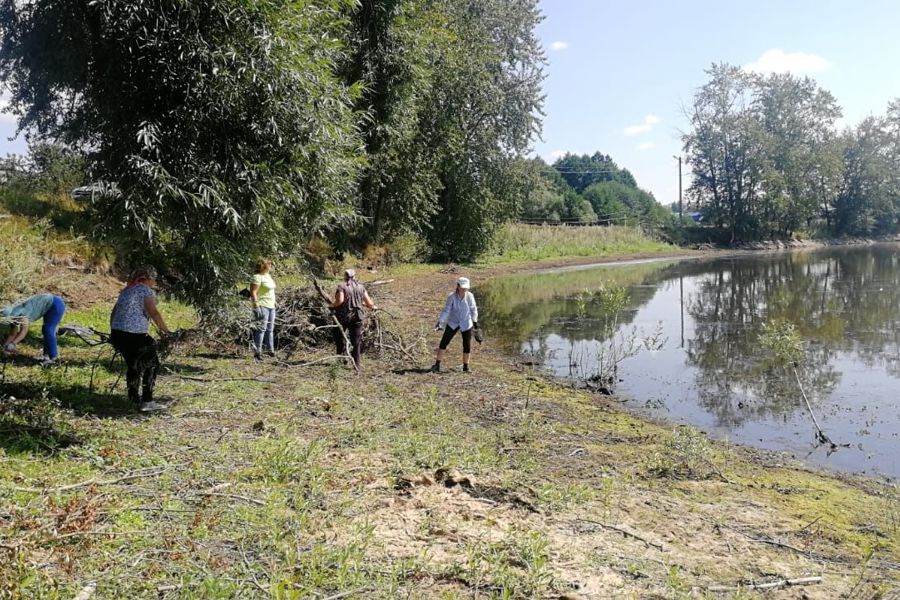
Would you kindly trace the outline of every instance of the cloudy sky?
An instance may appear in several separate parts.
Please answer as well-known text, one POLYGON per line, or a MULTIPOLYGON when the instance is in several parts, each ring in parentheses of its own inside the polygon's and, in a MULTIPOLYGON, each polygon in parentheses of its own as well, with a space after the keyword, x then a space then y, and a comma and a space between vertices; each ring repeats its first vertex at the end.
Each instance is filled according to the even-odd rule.
POLYGON ((677 161, 672 156, 681 153, 680 132, 688 126, 682 108, 690 104, 695 90, 706 82, 705 70, 714 62, 725 62, 760 72, 788 72, 811 77, 832 93, 844 110, 843 125, 853 125, 868 114, 883 114, 889 100, 900 96, 900 2, 884 0, 773 0, 737 1, 686 0, 678 3, 661 0, 540 0, 545 19, 538 31, 549 60, 543 141, 537 143, 534 150, 548 161, 565 152, 610 154, 618 164, 631 170, 641 187, 649 190, 665 205, 678 199, 677 161))
MULTIPOLYGON (((535 151, 549 161, 565 152, 610 154, 617 163, 633 172, 640 186, 652 192, 664 204, 677 200, 677 164, 673 156, 681 152, 680 131, 687 127, 682 108, 690 103, 695 90, 707 80, 704 71, 712 62, 726 62, 761 72, 790 72, 815 78, 821 86, 832 92, 844 110, 843 125, 852 125, 868 114, 882 114, 889 100, 900 96, 900 3, 895 0, 736 0, 728 3, 720 0, 540 0, 545 18, 538 31, 549 61, 545 91, 547 98, 543 140, 535 143, 535 151)), ((0 156, 26 151, 22 139, 9 140, 16 128, 10 116, 0 114, 0 156)))

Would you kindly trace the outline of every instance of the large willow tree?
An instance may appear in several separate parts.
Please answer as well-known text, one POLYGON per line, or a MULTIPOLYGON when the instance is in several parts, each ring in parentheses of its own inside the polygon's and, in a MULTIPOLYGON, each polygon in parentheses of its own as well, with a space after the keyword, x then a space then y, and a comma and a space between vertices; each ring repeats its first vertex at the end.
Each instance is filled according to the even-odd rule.
POLYGON ((407 232, 427 238, 436 257, 466 261, 485 249, 496 226, 515 212, 528 184, 521 159, 540 128, 543 55, 533 30, 540 17, 534 0, 0 0, 0 80, 8 88, 21 130, 38 139, 60 142, 87 154, 94 179, 116 183, 92 205, 99 235, 119 243, 129 260, 152 258, 181 280, 178 289, 200 306, 215 305, 258 254, 289 254, 315 234, 330 232, 338 247, 385 241, 407 232))
POLYGON ((100 233, 114 240, 128 240, 132 259, 153 257, 182 279, 178 289, 201 306, 211 306, 258 254, 288 252, 314 232, 326 230, 350 217, 353 188, 360 156, 352 105, 352 89, 337 76, 334 66, 343 59, 343 15, 355 4, 350 0, 255 0, 0 0, 0 77, 9 90, 20 128, 39 138, 57 140, 88 153, 97 179, 118 183, 93 205, 100 233))

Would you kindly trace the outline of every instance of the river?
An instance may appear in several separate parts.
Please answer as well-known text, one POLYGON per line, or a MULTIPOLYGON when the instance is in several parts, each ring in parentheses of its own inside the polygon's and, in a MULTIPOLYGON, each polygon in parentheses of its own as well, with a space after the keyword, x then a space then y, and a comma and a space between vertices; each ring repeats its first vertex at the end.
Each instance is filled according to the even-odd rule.
POLYGON ((503 277, 476 290, 488 334, 494 342, 561 377, 585 379, 634 348, 636 354, 618 362, 613 390, 629 409, 677 424, 690 424, 715 437, 766 449, 785 452, 807 463, 841 471, 898 476, 900 470, 900 244, 866 246, 605 266, 503 277), (759 338, 766 326, 776 322, 792 324, 803 344, 796 377, 790 365, 778 364, 759 338), (816 430, 803 397, 804 392, 823 431, 841 447, 836 450, 816 443, 816 430), (609 309, 619 300, 620 311, 609 309))

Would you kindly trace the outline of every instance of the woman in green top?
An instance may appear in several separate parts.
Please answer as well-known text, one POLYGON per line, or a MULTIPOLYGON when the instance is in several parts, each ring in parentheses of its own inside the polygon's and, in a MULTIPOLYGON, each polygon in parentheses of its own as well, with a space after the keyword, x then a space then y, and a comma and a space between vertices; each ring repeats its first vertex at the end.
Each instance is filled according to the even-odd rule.
POLYGON ((256 272, 250 286, 250 292, 254 313, 254 324, 253 333, 254 353, 257 359, 261 359, 264 345, 268 354, 275 356, 274 337, 274 327, 276 310, 275 290, 277 286, 270 274, 272 261, 268 259, 262 259, 257 263, 256 272))

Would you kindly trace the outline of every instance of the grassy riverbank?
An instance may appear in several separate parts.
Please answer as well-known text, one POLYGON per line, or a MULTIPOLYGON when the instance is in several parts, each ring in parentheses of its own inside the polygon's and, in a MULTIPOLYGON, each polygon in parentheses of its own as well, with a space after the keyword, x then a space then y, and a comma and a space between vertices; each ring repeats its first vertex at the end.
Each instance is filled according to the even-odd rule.
MULTIPOLYGON (((424 372, 437 337, 427 330, 458 274, 485 279, 541 267, 679 253, 633 233, 608 231, 610 238, 590 238, 588 228, 510 229, 519 241, 471 268, 404 265, 370 276, 394 281, 376 288, 384 325, 419 343, 401 364, 369 355, 360 378, 328 360, 329 350, 261 363, 200 348, 183 348, 168 359, 157 389, 173 401, 167 414, 138 415, 125 403, 120 362, 112 362, 109 347, 62 339, 63 366, 42 371, 27 358, 41 353, 37 327, 22 348, 25 356, 0 364, 0 600, 94 598, 230 599, 261 598, 754 598, 764 593, 779 598, 879 597, 893 589, 898 574, 900 505, 895 487, 868 479, 840 478, 803 470, 785 460, 710 441, 695 430, 647 422, 622 412, 616 402, 564 387, 500 351, 491 340, 477 349, 472 376, 452 366, 440 376, 424 372)), ((72 235, 22 215, 0 217, 0 239, 9 240, 7 275, 22 279, 15 286, 62 292, 71 307, 64 321, 103 328, 120 282, 88 266, 97 252, 72 235)), ((194 318, 189 308, 165 301, 161 309, 175 326, 190 326, 194 318)))
MULTIPOLYGON (((461 598, 762 597, 748 585, 816 577, 797 587, 778 586, 765 597, 801 598, 876 597, 892 589, 897 575, 900 508, 895 488, 871 480, 839 478, 805 471, 780 459, 709 441, 694 430, 650 423, 621 412, 615 402, 561 386, 486 345, 476 353, 476 374, 466 375, 453 368, 440 376, 417 371, 428 364, 427 340, 416 364, 393 364, 369 356, 359 379, 339 365, 312 362, 329 354, 296 356, 280 364, 211 354, 201 348, 171 356, 158 388, 174 400, 169 413, 150 416, 133 413, 124 401, 119 367, 100 351, 72 342, 63 347, 66 366, 45 371, 24 362, 3 365, 2 394, 20 399, 0 424, 0 598, 69 598, 93 588, 93 598, 461 598)), ((423 334, 457 274, 423 266, 378 289, 380 301, 398 319, 382 318, 410 339, 423 334)), ((67 321, 97 324, 110 306, 107 298, 72 313, 67 321)), ((165 304, 164 309, 186 324, 190 315, 165 304)), ((481 279, 505 272, 497 267, 477 272, 481 279)), ((27 352, 38 354, 39 339, 30 337, 27 352)))
POLYGON ((500 264, 541 261, 551 259, 582 257, 598 258, 638 254, 664 254, 676 251, 675 247, 651 238, 636 228, 617 226, 541 226, 517 224, 511 224, 503 227, 495 238, 490 252, 482 261, 487 264, 500 264))

